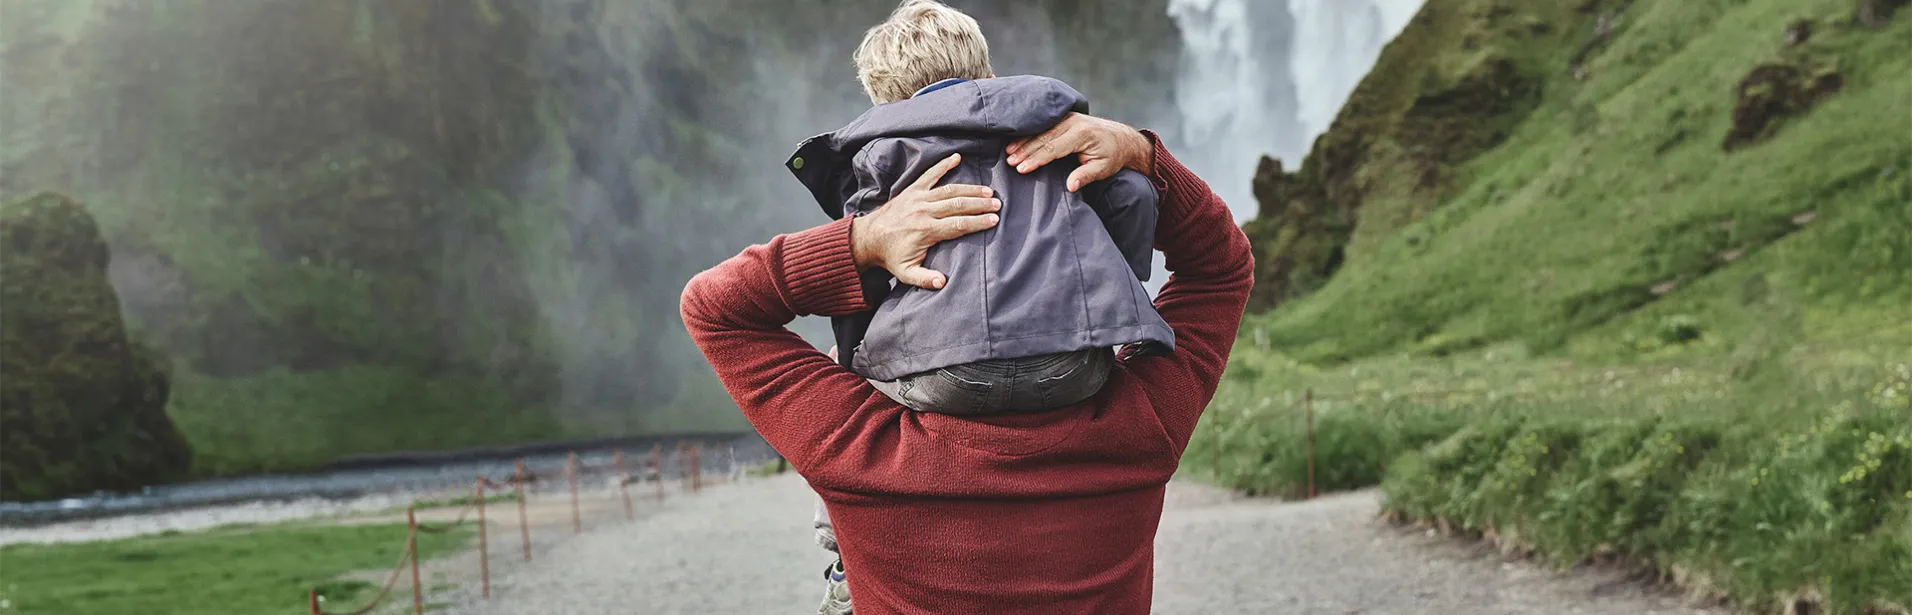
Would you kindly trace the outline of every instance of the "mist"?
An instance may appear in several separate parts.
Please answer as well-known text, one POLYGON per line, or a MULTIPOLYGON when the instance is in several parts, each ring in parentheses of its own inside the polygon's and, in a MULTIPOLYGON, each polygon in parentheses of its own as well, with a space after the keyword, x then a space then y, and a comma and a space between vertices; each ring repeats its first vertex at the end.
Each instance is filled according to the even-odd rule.
MULTIPOLYGON (((0 107, 0 195, 53 188, 87 205, 112 247, 111 279, 134 337, 168 359, 176 382, 170 411, 191 439, 233 449, 234 468, 288 452, 270 433, 299 428, 316 456, 598 435, 745 428, 677 319, 677 295, 688 278, 750 244, 827 220, 781 163, 801 139, 842 126, 869 107, 848 59, 862 32, 894 8, 891 0, 795 1, 542 0, 404 3, 303 0, 0 0, 5 102, 0 107), (381 433, 398 416, 405 433, 381 433)), ((1045 74, 1066 80, 1090 97, 1094 113, 1156 130, 1246 218, 1254 211, 1249 182, 1255 159, 1267 152, 1296 161, 1393 31, 1412 2, 1331 9, 1354 17, 1322 17, 1328 3, 1158 0, 1121 5, 1080 0, 951 2, 983 23, 998 74, 1045 74), (1353 32, 1302 54, 1328 26, 1353 32), (1297 86, 1332 74, 1331 87, 1297 86)), ((800 322, 796 328, 821 347, 829 342, 822 322, 800 322)))

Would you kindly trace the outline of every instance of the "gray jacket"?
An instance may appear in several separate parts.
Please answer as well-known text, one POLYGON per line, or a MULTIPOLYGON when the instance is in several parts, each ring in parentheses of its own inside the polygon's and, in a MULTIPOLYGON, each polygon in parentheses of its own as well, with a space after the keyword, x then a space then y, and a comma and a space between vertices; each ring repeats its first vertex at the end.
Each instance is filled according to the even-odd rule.
POLYGON ((996 228, 939 244, 930 250, 924 266, 947 274, 948 284, 942 291, 895 285, 888 273, 879 269, 863 273, 864 290, 876 311, 833 320, 841 363, 865 377, 884 381, 952 365, 1140 343, 1153 352, 1173 350, 1173 332, 1160 317, 1141 283, 1149 275, 1159 196, 1145 176, 1129 170, 1070 194, 1065 179, 1076 166, 1065 159, 1024 176, 1007 164, 1004 149, 1013 140, 1045 131, 1073 112, 1087 112, 1087 100, 1067 84, 1043 77, 1017 76, 964 82, 901 101, 878 105, 842 129, 805 140, 786 164, 832 218, 865 214, 887 202, 938 161, 961 152, 963 163, 943 181, 991 186, 1004 205, 996 228))

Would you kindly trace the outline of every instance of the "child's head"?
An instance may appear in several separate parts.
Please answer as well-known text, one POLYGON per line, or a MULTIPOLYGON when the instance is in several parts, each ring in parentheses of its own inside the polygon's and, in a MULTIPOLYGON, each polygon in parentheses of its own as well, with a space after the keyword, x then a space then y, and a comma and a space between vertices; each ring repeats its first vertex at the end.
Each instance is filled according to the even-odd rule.
POLYGON ((879 104, 911 98, 918 90, 940 81, 953 78, 980 79, 992 76, 987 43, 977 22, 966 14, 934 0, 905 0, 886 21, 870 29, 853 56, 859 80, 874 103, 879 104))

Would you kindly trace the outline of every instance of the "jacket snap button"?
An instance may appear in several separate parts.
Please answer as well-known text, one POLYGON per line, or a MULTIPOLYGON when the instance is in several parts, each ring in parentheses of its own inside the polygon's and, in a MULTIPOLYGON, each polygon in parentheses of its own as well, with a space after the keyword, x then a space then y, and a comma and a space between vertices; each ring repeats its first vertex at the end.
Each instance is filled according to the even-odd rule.
POLYGON ((805 162, 802 157, 797 157, 792 160, 791 164, 793 169, 801 170, 804 166, 805 162))

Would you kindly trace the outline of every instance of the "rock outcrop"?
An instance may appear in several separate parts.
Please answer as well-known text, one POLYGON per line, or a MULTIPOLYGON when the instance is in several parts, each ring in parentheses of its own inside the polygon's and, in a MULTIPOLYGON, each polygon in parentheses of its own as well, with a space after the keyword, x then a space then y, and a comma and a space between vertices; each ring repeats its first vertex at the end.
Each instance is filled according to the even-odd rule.
POLYGON ((1347 258, 1356 258, 1374 242, 1425 216, 1462 181, 1458 175, 1468 160, 1499 145, 1540 100, 1541 71, 1556 70, 1553 57, 1574 46, 1604 39, 1618 8, 1603 8, 1601 3, 1504 3, 1469 0, 1431 0, 1382 54, 1373 70, 1355 90, 1328 132, 1319 138, 1299 168, 1290 170, 1278 161, 1264 161, 1254 180, 1259 216, 1245 227, 1258 252, 1257 288, 1251 298, 1251 309, 1266 309, 1319 287, 1347 258))
POLYGON ((0 207, 0 354, 0 499, 43 499, 105 489, 129 489, 181 477, 187 472, 192 453, 165 413, 170 387, 166 365, 126 335, 117 295, 107 279, 108 250, 97 226, 82 205, 56 193, 40 193, 0 207))

